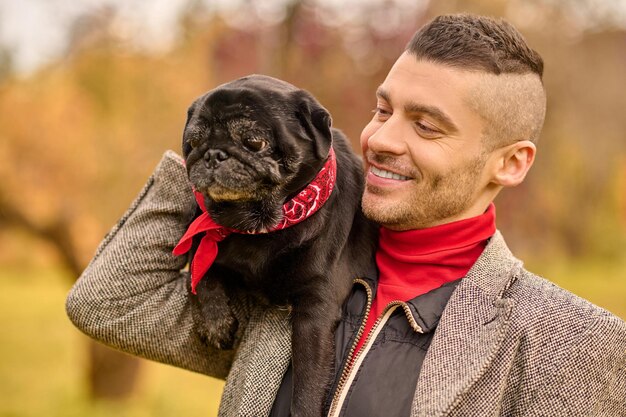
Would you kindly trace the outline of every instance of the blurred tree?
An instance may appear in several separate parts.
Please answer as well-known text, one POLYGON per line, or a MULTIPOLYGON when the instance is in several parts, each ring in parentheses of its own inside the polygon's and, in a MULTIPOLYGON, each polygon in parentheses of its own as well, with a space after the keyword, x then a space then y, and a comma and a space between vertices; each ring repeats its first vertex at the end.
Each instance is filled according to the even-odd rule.
MULTIPOLYGON (((206 43, 201 35, 190 45, 167 59, 152 58, 139 53, 130 55, 119 49, 108 28, 111 17, 90 19, 89 34, 74 43, 65 63, 50 66, 31 79, 15 80, 2 86, 0 90, 0 173, 3 179, 0 189, 0 227, 17 226, 51 243, 73 279, 79 276, 105 231, 115 220, 137 191, 166 147, 177 149, 188 103, 207 86, 207 66, 183 64, 189 71, 181 70, 181 61, 192 62, 206 43)), ((91 391, 95 398, 113 398, 128 395, 134 384, 138 360, 91 342, 89 346, 90 363, 88 373, 91 391)), ((81 23, 82 33, 87 30, 81 23)))
POLYGON ((11 74, 13 68, 12 61, 12 56, 9 50, 5 48, 0 47, 0 84, 11 74))

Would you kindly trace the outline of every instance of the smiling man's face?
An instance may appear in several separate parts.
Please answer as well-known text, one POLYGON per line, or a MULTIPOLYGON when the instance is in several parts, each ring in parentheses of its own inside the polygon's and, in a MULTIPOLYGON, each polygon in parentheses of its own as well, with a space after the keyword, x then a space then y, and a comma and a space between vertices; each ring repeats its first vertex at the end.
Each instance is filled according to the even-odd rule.
POLYGON ((480 78, 480 74, 418 59, 405 52, 394 65, 377 92, 377 107, 373 118, 360 135, 366 170, 366 185, 362 202, 363 210, 367 217, 380 224, 394 230, 403 230, 424 228, 482 214, 493 197, 492 184, 486 168, 490 157, 481 138, 485 122, 471 105, 471 92, 480 78))

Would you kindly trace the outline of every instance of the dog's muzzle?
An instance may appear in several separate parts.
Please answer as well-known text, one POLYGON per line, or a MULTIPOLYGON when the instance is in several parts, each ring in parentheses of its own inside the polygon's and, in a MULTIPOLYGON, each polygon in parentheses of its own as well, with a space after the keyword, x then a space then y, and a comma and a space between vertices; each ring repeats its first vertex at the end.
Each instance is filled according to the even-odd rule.
POLYGON ((229 154, 222 150, 218 149, 209 149, 203 156, 205 166, 210 169, 217 168, 218 165, 229 158, 229 154))

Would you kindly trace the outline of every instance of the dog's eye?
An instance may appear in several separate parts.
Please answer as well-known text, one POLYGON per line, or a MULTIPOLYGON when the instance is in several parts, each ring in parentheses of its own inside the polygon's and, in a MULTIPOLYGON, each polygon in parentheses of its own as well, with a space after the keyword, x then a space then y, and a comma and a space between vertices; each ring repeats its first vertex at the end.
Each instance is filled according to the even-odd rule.
POLYGON ((257 137, 249 137, 244 139, 244 143, 246 147, 253 151, 257 152, 262 150, 267 147, 268 143, 264 140, 257 137))
POLYGON ((200 144, 201 141, 199 137, 193 137, 189 140, 189 144, 190 144, 192 148, 197 148, 200 144))

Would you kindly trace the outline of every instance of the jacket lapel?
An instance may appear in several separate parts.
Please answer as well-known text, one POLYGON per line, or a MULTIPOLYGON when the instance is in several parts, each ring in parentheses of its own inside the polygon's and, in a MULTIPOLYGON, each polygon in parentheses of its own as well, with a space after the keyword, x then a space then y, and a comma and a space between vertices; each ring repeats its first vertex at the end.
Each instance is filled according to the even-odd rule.
POLYGON ((503 297, 504 291, 510 286, 521 267, 521 262, 513 257, 506 245, 500 233, 496 232, 475 264, 453 293, 444 311, 422 367, 412 407, 412 416, 439 416, 448 414, 449 410, 461 399, 463 394, 485 373, 496 356, 509 326, 509 319, 513 306, 512 300, 503 297))

